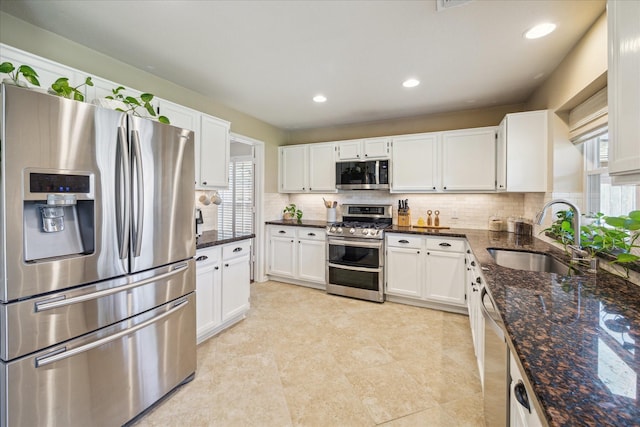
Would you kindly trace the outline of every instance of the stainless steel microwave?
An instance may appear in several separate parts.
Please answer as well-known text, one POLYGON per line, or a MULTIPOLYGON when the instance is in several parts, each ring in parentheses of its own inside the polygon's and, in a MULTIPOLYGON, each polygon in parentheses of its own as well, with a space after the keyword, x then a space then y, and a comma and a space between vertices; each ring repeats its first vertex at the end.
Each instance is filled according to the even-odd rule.
POLYGON ((358 161, 336 162, 336 188, 339 190, 387 190, 390 188, 389 183, 389 160, 371 160, 367 161, 358 161))

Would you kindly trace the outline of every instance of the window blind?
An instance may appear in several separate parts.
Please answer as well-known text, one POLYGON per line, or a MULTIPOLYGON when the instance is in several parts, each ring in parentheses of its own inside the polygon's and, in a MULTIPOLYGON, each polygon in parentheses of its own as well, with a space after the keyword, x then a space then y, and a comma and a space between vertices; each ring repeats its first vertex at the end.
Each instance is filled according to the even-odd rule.
POLYGON ((607 100, 607 88, 605 87, 582 103, 572 109, 569 114, 569 135, 570 139, 574 144, 581 143, 607 132, 608 115, 607 100))
POLYGON ((249 158, 231 158, 229 165, 229 189, 219 191, 222 202, 218 207, 218 230, 222 232, 243 233, 253 233, 254 215, 254 168, 253 159, 249 158))

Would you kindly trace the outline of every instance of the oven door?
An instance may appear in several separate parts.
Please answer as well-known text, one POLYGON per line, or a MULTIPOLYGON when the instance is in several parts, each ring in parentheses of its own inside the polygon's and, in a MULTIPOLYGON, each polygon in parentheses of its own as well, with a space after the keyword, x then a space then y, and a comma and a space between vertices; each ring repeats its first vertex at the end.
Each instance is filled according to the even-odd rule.
POLYGON ((328 240, 328 254, 327 259, 329 264, 351 267, 358 267, 368 269, 377 269, 383 267, 383 240, 368 240, 352 238, 334 238, 328 240))
POLYGON ((368 268, 352 267, 343 266, 329 263, 328 270, 329 284, 327 290, 332 293, 329 287, 335 285, 348 288, 360 289, 377 293, 381 290, 381 283, 383 279, 383 271, 382 267, 373 269, 368 268))

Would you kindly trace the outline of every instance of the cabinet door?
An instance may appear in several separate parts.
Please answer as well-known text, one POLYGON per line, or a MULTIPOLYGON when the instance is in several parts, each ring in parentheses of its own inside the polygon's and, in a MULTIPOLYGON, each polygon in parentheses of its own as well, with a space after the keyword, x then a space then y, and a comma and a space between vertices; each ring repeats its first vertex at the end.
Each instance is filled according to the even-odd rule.
POLYGON ((338 154, 340 160, 357 160, 361 158, 361 154, 362 140, 354 140, 352 141, 348 141, 340 142, 338 146, 339 148, 338 154))
POLYGON ((249 308, 250 284, 250 273, 249 256, 242 256, 229 260, 223 260, 223 268, 221 292, 221 301, 222 323, 232 318, 245 313, 249 308))
POLYGON ((326 284, 325 276, 326 268, 326 245, 324 240, 315 240, 297 239, 297 250, 298 267, 297 276, 299 279, 326 284))
POLYGON ((480 128, 460 131, 443 132, 442 137, 442 185, 444 190, 458 191, 463 190, 494 190, 496 178, 495 159, 495 128, 480 128))
POLYGON ((195 146, 195 152, 200 166, 199 173, 196 169, 196 179, 198 183, 196 187, 204 189, 211 188, 228 188, 229 148, 229 131, 230 123, 212 116, 202 114, 200 126, 200 147, 195 146))
POLYGON ((387 247, 386 260, 386 292, 389 294, 421 298, 424 293, 422 285, 423 281, 422 268, 423 266, 421 249, 409 248, 387 247))
MULTIPOLYGON (((3 46, 0 56, 0 62, 10 62, 17 68, 22 65, 29 65, 38 74, 37 78, 40 84, 40 88, 47 91, 51 86, 59 77, 67 77, 69 80, 69 85, 74 87, 84 82, 87 75, 83 75, 75 70, 71 68, 35 55, 12 48, 8 46, 3 46)), ((19 81, 26 83, 28 87, 39 87, 33 85, 20 76, 19 81)), ((3 78, 8 78, 8 75, 3 75, 3 78)))
POLYGON ((607 5, 609 51, 608 56, 608 88, 609 142, 609 162, 608 166, 609 174, 614 177, 614 183, 625 184, 640 184, 640 144, 638 140, 640 133, 640 68, 640 51, 637 44, 640 39, 640 1, 609 1, 607 5))
POLYGON ((506 134, 507 120, 505 117, 500 124, 497 131, 496 146, 496 191, 507 191, 507 147, 506 134))
POLYGON ((306 191, 308 185, 307 181, 308 171, 308 146, 300 146, 279 147, 280 161, 279 168, 280 192, 286 193, 291 192, 299 192, 306 191))
POLYGON ((388 158, 390 153, 389 152, 389 148, 390 142, 389 138, 375 138, 371 139, 364 139, 363 144, 364 158, 368 159, 375 158, 388 158))
POLYGON ((295 271, 294 273, 295 257, 296 253, 294 244, 295 240, 291 237, 281 237, 271 236, 269 243, 269 260, 267 272, 270 274, 287 277, 294 277, 295 271))
POLYGON ((432 300, 445 303, 463 306, 465 305, 465 285, 464 281, 465 277, 464 253, 434 251, 431 250, 427 252, 427 281, 426 298, 432 300))
POLYGON ((200 250, 196 252, 196 324, 198 343, 207 338, 215 328, 221 324, 220 298, 219 299, 221 274, 220 263, 220 252, 218 247, 210 249, 200 250))
POLYGON ((328 144, 309 144, 308 166, 309 174, 309 191, 336 192, 335 179, 336 168, 335 165, 335 156, 336 146, 333 142, 328 144))
POLYGON ((182 128, 191 130, 198 134, 198 127, 200 115, 199 112, 183 106, 164 100, 158 100, 158 113, 169 118, 171 125, 182 128))
POLYGON ((505 117, 506 167, 506 190, 512 192, 547 192, 548 157, 547 159, 549 134, 548 129, 548 112, 544 110, 509 114, 505 117))
POLYGON ((392 169, 392 174, 391 191, 397 192, 416 191, 435 191, 437 187, 436 179, 437 175, 436 169, 438 161, 437 156, 437 133, 395 138, 392 143, 392 156, 393 160, 392 169))

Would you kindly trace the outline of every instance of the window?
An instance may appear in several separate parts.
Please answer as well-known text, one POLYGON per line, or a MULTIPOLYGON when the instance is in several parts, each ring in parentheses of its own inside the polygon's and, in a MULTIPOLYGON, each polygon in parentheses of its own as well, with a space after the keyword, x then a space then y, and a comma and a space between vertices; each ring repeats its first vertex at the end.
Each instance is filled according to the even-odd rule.
POLYGON ((253 233, 254 217, 254 164, 252 156, 232 157, 229 164, 229 189, 219 191, 222 202, 218 208, 218 231, 232 233, 253 233))
POLYGON ((586 212, 591 213, 601 212, 610 216, 626 215, 637 208, 637 202, 640 198, 640 186, 632 185, 624 185, 616 186, 611 184, 611 179, 608 174, 608 148, 609 138, 606 132, 585 141, 584 146, 585 169, 586 183, 585 188, 586 212))

